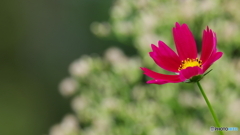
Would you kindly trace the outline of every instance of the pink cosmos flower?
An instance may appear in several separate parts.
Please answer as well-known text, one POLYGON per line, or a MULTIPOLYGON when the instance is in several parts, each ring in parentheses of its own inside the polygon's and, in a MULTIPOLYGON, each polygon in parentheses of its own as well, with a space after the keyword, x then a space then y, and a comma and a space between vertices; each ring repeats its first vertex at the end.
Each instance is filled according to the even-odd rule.
POLYGON ((163 42, 161 41, 158 42, 158 47, 153 44, 151 46, 153 51, 149 53, 152 58, 158 66, 168 71, 177 73, 174 75, 169 75, 158 73, 146 68, 141 68, 144 72, 144 74, 154 79, 146 82, 148 83, 159 84, 171 83, 188 82, 195 82, 201 80, 204 75, 208 73, 206 73, 207 69, 217 60, 222 57, 223 53, 218 51, 216 47, 217 41, 216 34, 210 29, 208 27, 203 31, 202 50, 200 58, 198 58, 197 47, 193 35, 186 24, 182 24, 176 23, 173 29, 173 35, 177 52, 177 54, 163 42))

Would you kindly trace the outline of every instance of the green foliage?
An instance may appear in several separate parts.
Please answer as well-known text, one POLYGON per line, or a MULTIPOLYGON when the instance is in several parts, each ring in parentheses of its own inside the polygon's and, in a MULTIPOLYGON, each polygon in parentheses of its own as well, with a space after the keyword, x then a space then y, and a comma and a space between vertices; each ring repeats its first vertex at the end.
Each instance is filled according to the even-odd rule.
MULTIPOLYGON (((223 57, 211 67, 212 71, 201 80, 202 85, 223 127, 240 127, 239 105, 240 83, 240 57, 235 53, 239 51, 240 46, 238 21, 240 21, 236 6, 240 2, 223 0, 209 1, 205 0, 201 1, 184 1, 172 0, 168 1, 162 0, 155 1, 139 0, 117 0, 112 8, 109 22, 97 23, 93 23, 91 28, 96 35, 102 37, 111 37, 118 41, 123 42, 131 39, 132 45, 136 47, 138 51, 138 55, 133 58, 128 58, 118 48, 111 48, 106 51, 105 57, 90 56, 85 56, 74 62, 70 67, 71 78, 75 83, 65 83, 62 87, 62 91, 66 91, 63 95, 72 97, 72 107, 79 123, 73 122, 77 128, 72 128, 75 130, 67 130, 65 135, 162 135, 191 135, 214 134, 209 131, 210 126, 215 125, 214 121, 200 92, 196 85, 192 83, 188 83, 157 85, 153 85, 145 84, 146 78, 138 67, 147 67, 156 71, 164 73, 169 73, 160 69, 148 55, 151 43, 156 43, 161 39, 173 48, 173 40, 171 34, 171 29, 176 21, 183 23, 187 23, 192 30, 198 44, 201 45, 201 33, 207 24, 217 33, 218 41, 218 48, 225 53, 223 57)), ((51 130, 51 135, 56 135, 57 130, 62 130, 61 125, 64 121, 51 130)))

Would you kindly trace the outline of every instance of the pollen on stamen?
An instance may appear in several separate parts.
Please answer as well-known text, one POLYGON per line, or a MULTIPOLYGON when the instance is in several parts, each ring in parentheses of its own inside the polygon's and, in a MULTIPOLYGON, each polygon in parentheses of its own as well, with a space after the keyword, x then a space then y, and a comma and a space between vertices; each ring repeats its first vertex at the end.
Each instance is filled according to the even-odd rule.
POLYGON ((196 67, 194 66, 202 67, 202 60, 197 59, 199 58, 193 59, 187 58, 186 60, 182 60, 181 63, 181 64, 178 69, 178 71, 183 70, 181 69, 186 69, 188 67, 196 67))

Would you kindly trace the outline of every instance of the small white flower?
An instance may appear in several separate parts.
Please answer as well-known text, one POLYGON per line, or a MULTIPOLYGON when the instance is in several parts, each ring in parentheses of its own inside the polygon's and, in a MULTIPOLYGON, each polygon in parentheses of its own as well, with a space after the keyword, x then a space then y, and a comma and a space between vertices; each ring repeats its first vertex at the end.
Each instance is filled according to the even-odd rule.
POLYGON ((81 77, 81 76, 85 76, 89 73, 90 69, 90 65, 89 65, 88 61, 82 58, 81 59, 74 61, 70 66, 69 71, 72 76, 81 77))
POLYGON ((60 93, 64 96, 69 96, 73 94, 74 94, 74 93, 76 90, 78 86, 78 84, 74 79, 70 78, 67 78, 65 79, 61 82, 59 87, 60 93))
POLYGON ((66 115, 60 124, 53 126, 50 130, 50 135, 64 135, 77 134, 79 131, 79 127, 77 118, 73 115, 69 114, 70 115, 66 115))
POLYGON ((88 102, 86 98, 78 96, 79 97, 74 98, 72 101, 71 105, 73 109, 73 110, 77 112, 82 110, 86 107, 88 102))

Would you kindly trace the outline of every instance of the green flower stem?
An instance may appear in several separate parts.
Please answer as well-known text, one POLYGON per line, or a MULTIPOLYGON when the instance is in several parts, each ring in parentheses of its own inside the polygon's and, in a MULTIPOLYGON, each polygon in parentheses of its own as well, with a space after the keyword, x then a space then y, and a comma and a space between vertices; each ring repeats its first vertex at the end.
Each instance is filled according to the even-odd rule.
MULTIPOLYGON (((217 126, 217 127, 221 127, 215 113, 214 112, 210 103, 205 93, 202 88, 201 84, 198 82, 197 83, 197 84, 201 92, 201 93, 203 96, 205 100, 212 115, 214 119, 217 126)), ((222 131, 219 132, 220 135, 224 135, 222 131)))

